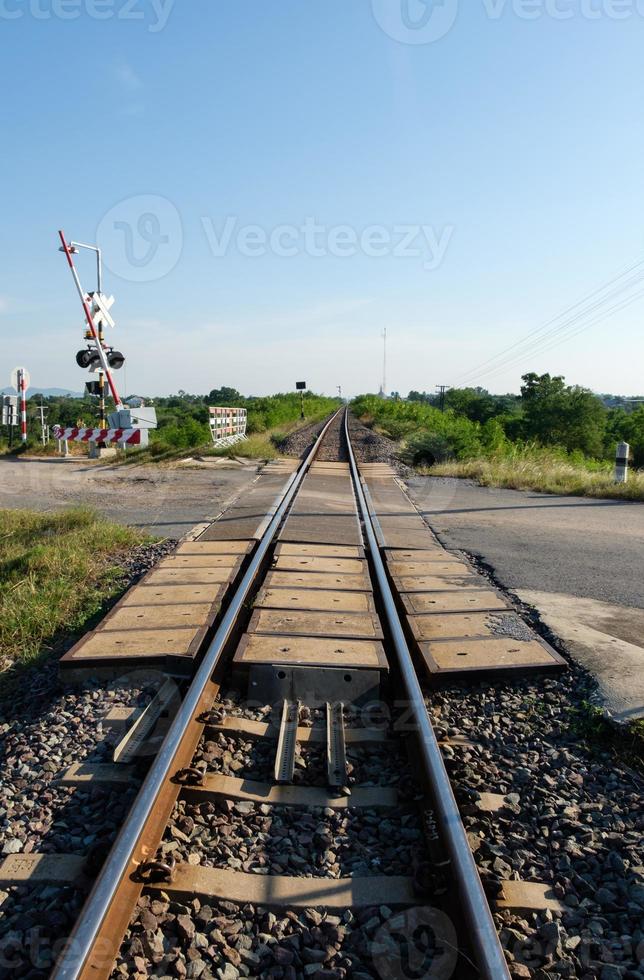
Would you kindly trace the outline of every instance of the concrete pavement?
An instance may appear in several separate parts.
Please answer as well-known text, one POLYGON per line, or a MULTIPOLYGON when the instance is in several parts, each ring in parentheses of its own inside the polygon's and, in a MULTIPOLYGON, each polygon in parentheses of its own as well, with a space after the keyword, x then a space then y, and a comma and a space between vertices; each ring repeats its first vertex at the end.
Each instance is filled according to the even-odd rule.
POLYGON ((538 610, 543 621, 558 635, 573 656, 597 677, 599 699, 615 719, 622 721, 644 717, 644 505, 640 503, 557 496, 476 486, 468 481, 416 477, 407 481, 411 497, 446 547, 475 554, 491 567, 499 583, 538 610))

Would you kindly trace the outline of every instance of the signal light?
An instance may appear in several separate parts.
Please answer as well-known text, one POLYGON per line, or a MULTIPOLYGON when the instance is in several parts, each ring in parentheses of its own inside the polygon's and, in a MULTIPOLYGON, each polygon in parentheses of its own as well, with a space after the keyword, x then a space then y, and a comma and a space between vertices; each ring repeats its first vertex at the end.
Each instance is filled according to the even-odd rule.
POLYGON ((79 367, 86 369, 91 368, 100 362, 99 356, 97 351, 88 348, 78 352, 76 356, 76 361, 79 367))
POLYGON ((120 351, 112 350, 107 354, 108 365, 112 368, 116 370, 121 369, 125 361, 125 357, 120 351))

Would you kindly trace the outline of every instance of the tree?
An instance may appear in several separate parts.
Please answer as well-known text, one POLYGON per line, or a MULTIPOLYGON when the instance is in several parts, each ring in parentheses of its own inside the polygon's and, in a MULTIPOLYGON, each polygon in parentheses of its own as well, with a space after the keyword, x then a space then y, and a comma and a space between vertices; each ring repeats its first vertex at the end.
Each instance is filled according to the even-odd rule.
POLYGON ((621 441, 627 441, 631 447, 631 457, 634 465, 638 467, 644 466, 644 405, 640 405, 632 411, 628 412, 621 408, 615 409, 609 412, 606 436, 606 455, 612 458, 615 452, 616 444, 621 441))
POLYGON ((523 415, 522 431, 525 437, 537 440, 544 445, 560 445, 569 451, 580 450, 591 456, 600 456, 603 451, 606 427, 607 413, 600 399, 587 389, 576 386, 566 386, 564 377, 545 374, 528 373, 522 377, 524 383, 521 388, 523 415))
POLYGON ((237 407, 237 403, 241 402, 244 400, 242 395, 234 388, 222 386, 221 388, 211 390, 206 400, 211 405, 218 405, 226 407, 237 407))

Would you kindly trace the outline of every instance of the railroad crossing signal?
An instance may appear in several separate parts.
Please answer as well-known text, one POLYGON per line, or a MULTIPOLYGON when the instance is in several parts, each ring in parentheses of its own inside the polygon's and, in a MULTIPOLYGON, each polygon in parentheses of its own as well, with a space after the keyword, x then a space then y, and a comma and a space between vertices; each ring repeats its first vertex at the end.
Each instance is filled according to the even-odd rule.
POLYGON ((25 368, 17 367, 11 372, 10 381, 11 385, 19 392, 20 388, 20 378, 21 372, 24 382, 25 389, 30 388, 30 374, 25 368))
POLYGON ((109 311, 114 302, 114 297, 97 292, 87 294, 86 298, 89 305, 93 321, 96 327, 115 326, 114 321, 109 313, 109 311))
POLYGON ((2 425, 7 426, 12 426, 17 423, 18 403, 18 396, 5 395, 2 399, 2 425))

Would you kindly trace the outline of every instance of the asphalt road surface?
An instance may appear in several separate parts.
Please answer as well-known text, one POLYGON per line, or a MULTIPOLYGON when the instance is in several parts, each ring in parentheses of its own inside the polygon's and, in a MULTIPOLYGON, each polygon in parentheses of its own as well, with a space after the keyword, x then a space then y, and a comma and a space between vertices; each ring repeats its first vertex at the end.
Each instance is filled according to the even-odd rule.
POLYGON ((476 555, 492 568, 499 583, 535 607, 571 650, 598 678, 601 699, 615 717, 625 719, 644 716, 644 507, 642 503, 547 495, 529 492, 480 487, 468 481, 417 477, 408 481, 411 497, 446 547, 476 555))
POLYGON ((159 537, 180 538, 198 524, 212 519, 255 479, 258 465, 253 461, 245 465, 226 460, 188 467, 132 464, 127 466, 102 465, 79 458, 26 458, 4 457, 0 459, 0 508, 25 508, 37 510, 60 509, 80 504, 88 505, 113 521, 138 527, 159 537))

